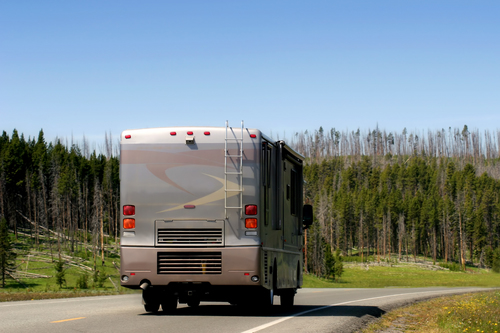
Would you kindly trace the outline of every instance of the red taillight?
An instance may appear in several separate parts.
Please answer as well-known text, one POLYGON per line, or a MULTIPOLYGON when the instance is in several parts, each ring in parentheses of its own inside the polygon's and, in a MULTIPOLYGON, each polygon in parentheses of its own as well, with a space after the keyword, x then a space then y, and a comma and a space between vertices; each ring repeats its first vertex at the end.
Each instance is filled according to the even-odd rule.
POLYGON ((246 205, 245 208, 245 214, 248 215, 257 215, 257 205, 246 205))
POLYGON ((256 138, 257 137, 256 134, 250 134, 251 139, 252 138, 256 138))
POLYGON ((205 131, 204 134, 204 135, 208 135, 206 136, 210 135, 210 132, 209 131, 205 131))
POLYGON ((129 216, 130 215, 135 215, 135 206, 131 205, 127 205, 123 206, 123 215, 129 216))
POLYGON ((192 131, 188 131, 187 134, 189 135, 193 135, 193 132, 192 131))
POLYGON ((194 205, 184 205, 184 208, 187 209, 195 209, 196 206, 194 205))
POLYGON ((172 136, 175 136, 176 134, 176 132, 172 131, 174 132, 170 132, 171 137, 172 136))
POLYGON ((257 219, 255 218, 246 218, 245 221, 245 227, 250 229, 254 229, 257 228, 257 219))
POLYGON ((135 227, 135 219, 130 219, 128 218, 123 220, 123 225, 124 229, 134 229, 135 227))
POLYGON ((131 135, 125 135, 125 139, 130 139, 131 137, 131 135))

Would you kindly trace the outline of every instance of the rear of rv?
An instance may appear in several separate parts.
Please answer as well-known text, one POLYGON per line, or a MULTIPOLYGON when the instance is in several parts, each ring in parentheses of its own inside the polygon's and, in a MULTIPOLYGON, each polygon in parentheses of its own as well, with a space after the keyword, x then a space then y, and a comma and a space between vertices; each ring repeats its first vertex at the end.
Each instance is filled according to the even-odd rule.
POLYGON ((259 200, 259 166, 262 137, 260 131, 242 128, 220 127, 178 127, 130 130, 124 131, 121 136, 121 162, 120 167, 122 215, 121 242, 121 283, 123 287, 136 288, 143 286, 156 287, 183 288, 190 284, 202 286, 259 286, 261 275, 259 261, 261 240, 259 232, 259 223, 262 213, 258 208, 259 200))

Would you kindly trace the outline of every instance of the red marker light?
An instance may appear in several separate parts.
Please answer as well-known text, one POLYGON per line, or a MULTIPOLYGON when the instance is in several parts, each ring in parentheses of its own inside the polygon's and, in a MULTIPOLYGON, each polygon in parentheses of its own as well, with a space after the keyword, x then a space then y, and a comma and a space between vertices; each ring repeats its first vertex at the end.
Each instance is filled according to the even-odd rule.
POLYGON ((176 132, 172 131, 174 132, 170 132, 171 137, 172 136, 175 136, 176 134, 176 132))
POLYGON ((188 131, 187 134, 189 135, 193 135, 193 132, 192 131, 188 131))
POLYGON ((206 136, 210 135, 210 132, 209 131, 205 131, 204 134, 204 135, 208 135, 206 136))
POLYGON ((123 208, 123 215, 127 215, 127 216, 131 215, 135 215, 135 206, 131 205, 124 205, 123 208))
POLYGON ((125 139, 130 139, 131 137, 131 135, 125 135, 125 139))
POLYGON ((256 138, 257 137, 256 134, 250 134, 251 139, 252 138, 256 138))
POLYGON ((193 205, 184 205, 184 208, 187 209, 193 209, 197 206, 193 205))
POLYGON ((248 215, 257 215, 257 205, 246 205, 245 208, 245 214, 248 215))

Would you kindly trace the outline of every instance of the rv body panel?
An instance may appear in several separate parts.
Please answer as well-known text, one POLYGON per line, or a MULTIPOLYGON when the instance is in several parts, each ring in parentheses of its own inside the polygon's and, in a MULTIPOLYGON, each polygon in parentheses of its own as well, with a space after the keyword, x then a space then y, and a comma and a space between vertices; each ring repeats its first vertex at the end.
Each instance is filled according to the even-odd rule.
MULTIPOLYGON (((225 135, 224 128, 204 128, 193 133, 195 144, 186 144, 186 133, 194 129, 184 128, 146 129, 125 131, 131 138, 122 140, 120 176, 121 180, 121 203, 134 205, 136 210, 136 227, 133 233, 122 229, 122 246, 155 246, 155 221, 171 222, 171 227, 180 227, 189 223, 193 228, 214 221, 218 223, 226 221, 224 228, 224 245, 229 246, 260 245, 258 236, 249 237, 240 223, 230 223, 241 219, 240 211, 227 209, 228 219, 225 219, 226 210, 224 205, 225 193, 225 168, 224 143, 225 135), (210 131, 210 135, 206 136, 202 133, 210 131), (195 208, 184 208, 192 205, 195 208)), ((227 190, 233 190, 243 186, 243 202, 251 202, 258 198, 259 149, 260 131, 253 130, 257 138, 244 137, 243 146, 244 155, 243 164, 243 184, 239 184, 239 178, 233 174, 227 176, 227 190)), ((227 170, 234 173, 239 168, 237 156, 239 152, 238 143, 230 142, 228 147, 227 170)), ((234 192, 228 192, 227 205, 231 207, 239 205, 238 195, 234 192)))
POLYGON ((257 285, 249 277, 261 274, 259 265, 260 247, 231 247, 211 249, 207 248, 193 249, 181 249, 142 247, 122 247, 121 251, 123 268, 122 273, 130 276, 128 285, 138 288, 144 280, 150 281, 153 286, 167 285, 171 282, 183 282, 196 284, 205 283, 216 286, 230 285, 253 286, 257 285), (202 255, 207 263, 201 263, 192 261, 189 266, 185 265, 182 269, 190 269, 192 273, 184 272, 176 274, 171 262, 180 257, 195 258, 202 255))

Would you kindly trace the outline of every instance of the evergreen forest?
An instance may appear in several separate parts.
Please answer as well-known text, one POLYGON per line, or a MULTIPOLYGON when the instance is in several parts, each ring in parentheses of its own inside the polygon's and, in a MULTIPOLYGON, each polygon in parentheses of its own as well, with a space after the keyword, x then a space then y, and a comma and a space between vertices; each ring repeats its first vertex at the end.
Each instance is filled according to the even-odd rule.
MULTIPOLYGON (((333 254, 365 261, 370 257, 374 260, 416 261, 420 257, 426 257, 433 261, 456 263, 465 271, 467 263, 483 267, 493 267, 500 259, 500 132, 470 131, 465 128, 435 131, 388 133, 384 130, 352 131, 322 130, 296 133, 286 141, 306 158, 304 191, 306 200, 314 206, 315 222, 306 232, 306 246, 305 267, 308 272, 320 276, 328 275, 333 254)), ((60 261, 62 252, 92 251, 95 271, 98 259, 103 261, 106 251, 116 250, 119 243, 119 153, 107 133, 101 153, 92 152, 86 138, 79 144, 58 140, 47 143, 41 130, 37 137, 26 138, 15 130, 10 136, 4 131, 0 138, 0 218, 4 218, 17 239, 19 233, 29 236, 33 250, 44 248, 60 261)))
POLYGON ((20 233, 30 236, 32 250, 49 250, 53 261, 60 260, 63 252, 75 253, 81 251, 93 253, 94 272, 99 258, 104 262, 105 248, 106 244, 118 244, 119 221, 119 157, 113 151, 112 137, 106 134, 104 147, 105 155, 90 151, 88 141, 84 138, 82 145, 64 143, 58 139, 48 144, 45 140, 43 130, 39 132, 38 137, 28 138, 14 130, 11 137, 4 131, 0 139, 0 217, 5 218, 16 239, 20 233))
POLYGON ((310 199, 315 211, 315 224, 308 230, 306 268, 310 272, 322 277, 325 271, 325 251, 341 250, 344 256, 357 256, 362 263, 370 254, 378 261, 416 261, 421 255, 434 261, 457 263, 464 271, 468 263, 500 271, 500 133, 472 131, 465 128, 410 133, 405 129, 400 133, 388 133, 383 130, 340 132, 333 129, 326 133, 322 128, 312 133, 296 133, 291 143, 308 161, 305 171, 305 197, 310 199))

